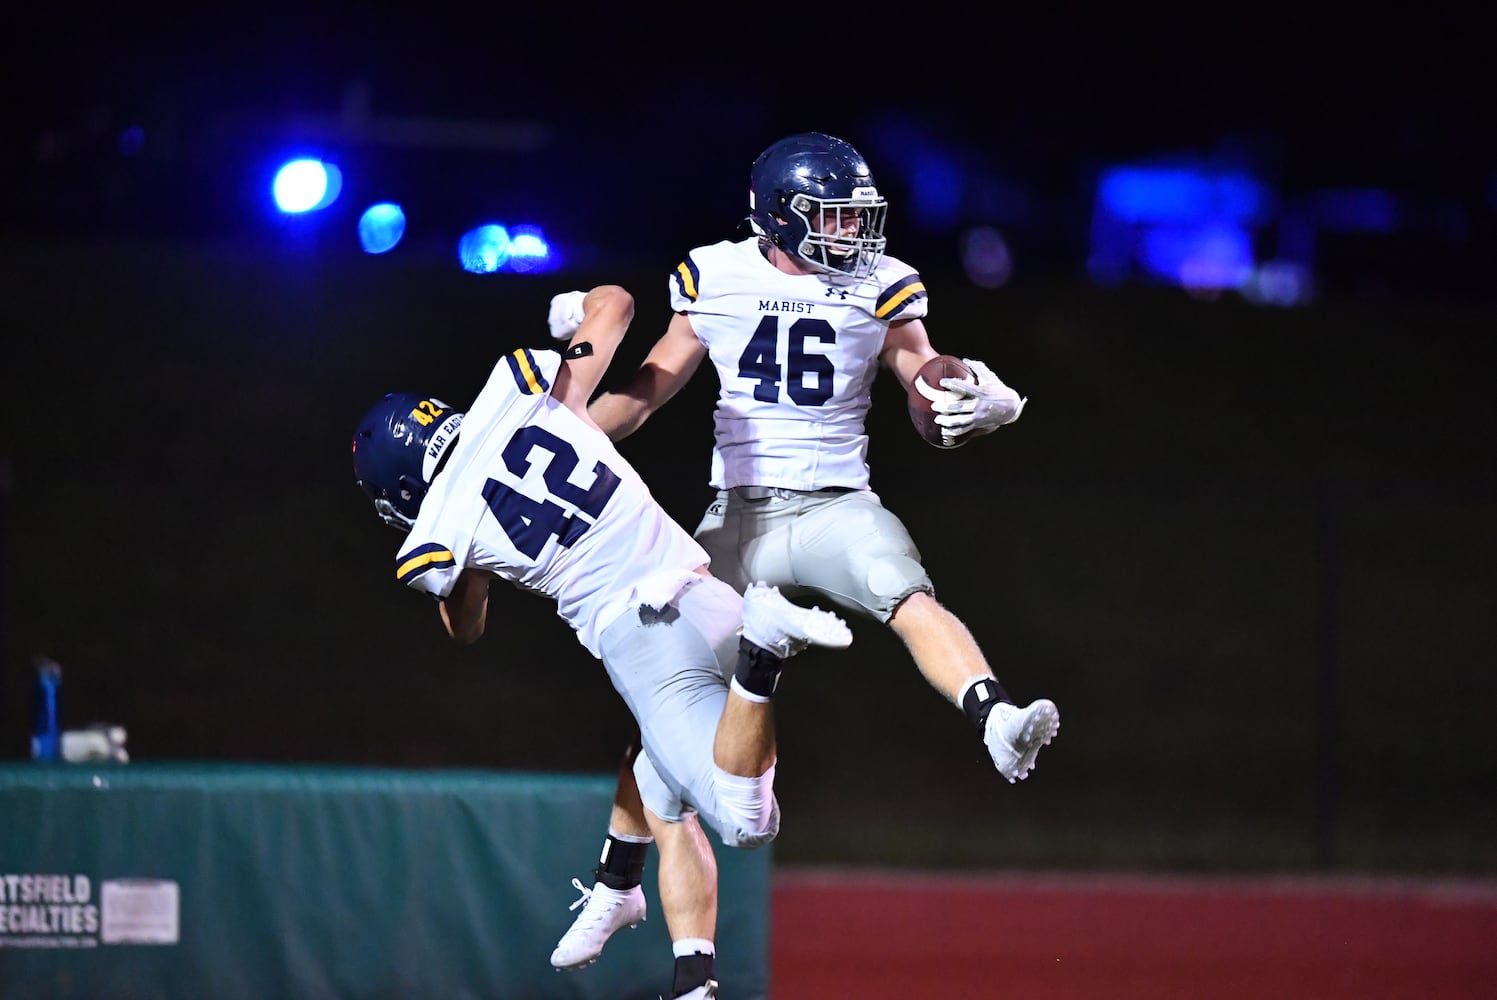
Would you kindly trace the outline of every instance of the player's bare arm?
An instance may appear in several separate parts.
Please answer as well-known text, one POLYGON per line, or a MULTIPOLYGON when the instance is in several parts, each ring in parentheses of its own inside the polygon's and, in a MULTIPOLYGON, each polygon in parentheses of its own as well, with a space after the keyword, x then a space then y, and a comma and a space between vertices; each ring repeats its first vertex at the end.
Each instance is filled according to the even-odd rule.
POLYGON ((886 334, 880 357, 881 362, 893 372, 899 380, 902 388, 907 391, 924 363, 939 354, 931 344, 922 319, 911 319, 891 323, 886 334))
POLYGON ((451 594, 440 602, 439 608, 444 626, 453 638, 467 645, 475 642, 484 634, 491 573, 469 568, 462 571, 453 587, 451 594))
MULTIPOLYGON (((974 438, 982 436, 1018 419, 1027 400, 1005 384, 984 362, 976 359, 963 359, 976 376, 971 382, 947 378, 942 380, 942 388, 948 391, 949 399, 937 405, 937 423, 953 438, 969 435, 974 438)), ((932 346, 922 320, 913 319, 890 324, 880 360, 896 374, 903 388, 907 391, 923 364, 939 354, 932 346)))
POLYGON ((636 374, 623 386, 600 395, 587 410, 592 418, 611 440, 618 441, 637 430, 653 412, 675 395, 688 381, 706 355, 706 349, 698 339, 687 314, 678 313, 673 316, 666 332, 654 346, 636 374))
POLYGON ((590 422, 588 402, 600 383, 634 317, 634 300, 632 294, 619 285, 600 285, 587 292, 581 299, 582 319, 562 353, 565 362, 560 369, 551 396, 590 422))

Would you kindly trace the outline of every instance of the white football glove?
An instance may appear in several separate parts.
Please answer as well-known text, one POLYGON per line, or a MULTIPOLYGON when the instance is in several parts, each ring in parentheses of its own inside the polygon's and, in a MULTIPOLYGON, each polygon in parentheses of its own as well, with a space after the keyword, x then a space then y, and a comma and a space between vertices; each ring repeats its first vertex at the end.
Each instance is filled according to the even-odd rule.
POLYGON ((1018 419, 1027 400, 1002 382, 985 363, 972 359, 962 359, 974 372, 974 382, 953 378, 943 378, 940 384, 948 393, 946 398, 932 402, 932 409, 939 415, 934 419, 942 429, 942 436, 948 446, 965 434, 986 434, 1018 419))
POLYGON ((569 339, 576 331, 584 318, 583 303, 586 293, 582 291, 571 291, 555 295, 551 300, 548 315, 548 321, 551 337, 560 340, 569 339))

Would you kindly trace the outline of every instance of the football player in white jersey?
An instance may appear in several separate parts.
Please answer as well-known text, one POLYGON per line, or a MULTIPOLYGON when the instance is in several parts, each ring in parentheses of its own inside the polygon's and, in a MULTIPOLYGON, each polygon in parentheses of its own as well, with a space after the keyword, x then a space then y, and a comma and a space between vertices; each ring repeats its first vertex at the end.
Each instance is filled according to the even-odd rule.
MULTIPOLYGON (((832 613, 791 604, 774 587, 750 586, 743 594, 710 574, 703 548, 658 505, 641 478, 587 414, 586 407, 634 314, 633 297, 621 287, 604 285, 581 298, 576 335, 563 352, 514 349, 499 360, 472 406, 463 414, 432 395, 389 394, 370 409, 354 432, 353 461, 356 479, 384 521, 408 532, 396 558, 396 579, 437 599, 441 620, 452 638, 471 644, 485 632, 490 584, 496 578, 551 600, 586 650, 600 659, 639 726, 642 744, 630 771, 638 827, 620 819, 622 835, 659 845, 661 896, 676 958, 672 997, 715 995, 716 862, 696 816, 707 819, 726 845, 750 848, 769 842, 778 833, 779 811, 773 793, 776 750, 771 698, 783 659, 811 644, 843 648, 852 640, 845 623, 832 613)), ((630 895, 602 886, 587 895, 637 921, 630 895)))
MULTIPOLYGON (((720 380, 710 483, 718 492, 694 534, 710 555, 713 574, 740 588, 762 579, 791 595, 820 594, 852 612, 887 623, 905 644, 925 679, 968 716, 1001 775, 1011 783, 1024 779, 1059 729, 1059 710, 1046 698, 1019 708, 1002 687, 966 625, 939 602, 906 527, 870 489, 865 418, 880 365, 891 370, 906 390, 924 363, 937 355, 924 325, 928 295, 917 271, 885 252, 884 222, 887 206, 862 155, 846 141, 820 133, 802 133, 778 140, 757 157, 750 170, 749 218, 754 236, 693 248, 669 280, 673 320, 630 382, 595 399, 588 411, 613 441, 626 437, 684 386, 704 359, 710 359, 720 380)), ((979 360, 966 359, 976 378, 969 382, 944 378, 937 420, 951 440, 976 438, 1018 419, 1026 402, 979 360)), ((566 337, 581 293, 571 291, 552 300, 552 334, 566 337)))

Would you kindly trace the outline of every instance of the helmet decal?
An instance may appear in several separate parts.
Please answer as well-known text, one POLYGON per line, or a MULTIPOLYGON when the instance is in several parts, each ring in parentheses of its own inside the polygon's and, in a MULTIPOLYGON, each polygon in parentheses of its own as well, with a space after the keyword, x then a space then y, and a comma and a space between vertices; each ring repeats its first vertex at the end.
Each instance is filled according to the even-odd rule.
POLYGON ((777 247, 815 268, 834 275, 865 277, 875 270, 887 244, 883 232, 888 202, 879 194, 870 168, 855 147, 841 139, 812 131, 783 138, 762 152, 751 167, 749 202, 751 224, 755 232, 773 242, 777 247))
POLYGON ((356 482, 373 503, 381 518, 398 529, 409 530, 420 510, 422 499, 457 437, 464 416, 437 397, 413 393, 394 393, 386 395, 366 413, 354 432, 352 455, 356 482))
POLYGON ((422 472, 423 481, 429 484, 435 476, 435 472, 450 445, 456 437, 464 417, 464 413, 454 413, 445 419, 438 429, 431 434, 423 453, 422 472))

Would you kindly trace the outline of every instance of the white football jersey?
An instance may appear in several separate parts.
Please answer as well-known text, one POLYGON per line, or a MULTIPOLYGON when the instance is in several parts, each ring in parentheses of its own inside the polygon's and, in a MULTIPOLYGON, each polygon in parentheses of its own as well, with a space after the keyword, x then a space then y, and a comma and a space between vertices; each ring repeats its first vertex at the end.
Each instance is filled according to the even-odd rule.
POLYGON ((683 582, 709 559, 701 546, 658 505, 643 480, 602 433, 550 396, 550 388, 562 361, 558 352, 519 349, 501 358, 464 419, 457 440, 424 499, 418 516, 397 557, 397 579, 436 597, 447 597, 463 568, 479 568, 556 601, 558 614, 576 631, 582 644, 597 657, 599 634, 645 592, 660 595, 661 579, 683 582))
POLYGON ((872 275, 860 281, 826 274, 792 275, 778 270, 763 254, 755 237, 736 242, 725 241, 692 250, 670 278, 671 309, 686 313, 718 373, 721 388, 715 411, 715 439, 710 483, 720 489, 749 485, 811 490, 837 486, 861 489, 869 487, 865 420, 888 326, 896 319, 924 318, 928 295, 917 271, 886 254, 872 275))

